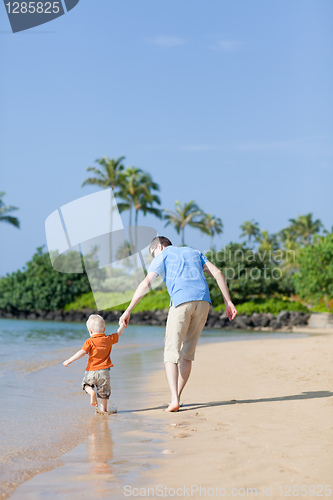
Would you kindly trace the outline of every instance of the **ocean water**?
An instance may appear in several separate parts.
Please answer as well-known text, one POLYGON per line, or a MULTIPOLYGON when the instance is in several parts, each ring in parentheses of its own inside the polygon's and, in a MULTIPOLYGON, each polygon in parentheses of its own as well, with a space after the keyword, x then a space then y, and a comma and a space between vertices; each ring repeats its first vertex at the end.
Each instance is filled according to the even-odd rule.
MULTIPOLYGON (((93 408, 89 404, 89 397, 81 390, 81 383, 86 363, 85 357, 64 368, 62 362, 81 348, 88 335, 85 324, 0 319, 0 379, 2 391, 0 457, 0 498, 8 498, 18 486, 38 473, 51 470, 63 464, 61 457, 72 450, 72 456, 89 455, 90 475, 107 475, 114 487, 152 466, 148 457, 160 451, 160 442, 153 437, 157 430, 146 412, 131 414, 142 407, 142 399, 153 395, 143 394, 145 377, 149 374, 163 368, 163 353, 164 327, 130 325, 113 348, 111 358, 114 365, 111 369, 112 391, 110 406, 118 406, 118 413, 112 423, 112 430, 108 420, 95 415, 93 408), (149 443, 145 460, 140 457, 140 447, 145 442, 149 443)), ((300 336, 300 334, 267 333, 232 331, 204 330, 199 343, 237 341, 270 337, 300 336)), ((31 498, 46 498, 49 494, 33 490, 31 498)), ((26 491, 21 497, 19 487, 12 498, 28 498, 26 491)), ((117 325, 107 325, 107 334, 117 331, 117 325)), ((81 473, 87 465, 87 459, 81 463, 81 473)), ((50 498, 57 498, 54 491, 50 498)), ((159 435, 164 431, 158 428, 159 435)))

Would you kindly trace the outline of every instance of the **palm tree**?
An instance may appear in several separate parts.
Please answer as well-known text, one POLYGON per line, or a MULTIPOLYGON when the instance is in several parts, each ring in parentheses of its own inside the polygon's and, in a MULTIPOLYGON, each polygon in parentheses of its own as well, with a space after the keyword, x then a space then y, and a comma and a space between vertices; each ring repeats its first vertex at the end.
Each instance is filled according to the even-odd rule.
MULTIPOLYGON (((218 234, 221 234, 223 231, 223 224, 221 219, 211 215, 212 214, 206 214, 202 220, 201 222, 206 230, 205 232, 211 237, 213 243, 213 237, 218 234)), ((212 244, 211 242, 211 246, 212 248, 212 244)))
POLYGON ((282 249, 280 249, 281 258, 281 262, 280 266, 283 272, 291 274, 299 267, 297 263, 296 254, 300 247, 296 239, 294 232, 289 228, 285 228, 280 231, 277 235, 282 246, 282 249), (290 254, 293 257, 290 261, 290 254))
POLYGON ((15 217, 8 215, 7 214, 13 211, 18 210, 18 208, 14 206, 5 205, 2 198, 4 197, 5 193, 6 192, 0 192, 0 222, 6 222, 18 228, 20 228, 20 224, 19 220, 15 217))
POLYGON ((248 237, 248 243, 249 245, 252 237, 255 239, 259 236, 260 233, 259 224, 260 223, 252 221, 246 221, 241 225, 240 226, 241 231, 242 229, 241 237, 248 237))
POLYGON ((312 219, 313 214, 311 213, 302 216, 298 216, 298 219, 289 219, 290 223, 289 230, 295 235, 296 239, 298 239, 306 245, 310 243, 313 235, 318 234, 320 230, 323 226, 322 222, 318 219, 314 221, 312 219))
POLYGON ((299 246, 296 240, 296 237, 293 231, 289 228, 284 228, 286 229, 282 229, 278 234, 278 237, 283 247, 287 249, 295 249, 299 247, 299 246))
POLYGON ((275 234, 271 235, 267 231, 263 230, 261 230, 256 239, 259 243, 259 251, 267 252, 271 253, 271 257, 276 250, 277 250, 278 246, 277 236, 275 234))
POLYGON ((160 198, 152 191, 159 191, 160 189, 158 184, 153 181, 151 175, 136 167, 129 167, 124 171, 122 172, 120 186, 119 197, 124 201, 117 204, 120 211, 121 212, 129 210, 129 226, 132 227, 133 209, 134 211, 135 237, 134 246, 131 235, 131 230, 129 231, 130 239, 130 243, 134 253, 136 253, 137 243, 137 236, 138 218, 140 210, 145 216, 148 212, 160 218, 162 218, 162 211, 153 205, 160 205, 161 203, 160 198))
POLYGON ((138 245, 138 218, 140 210, 145 215, 151 213, 161 218, 161 211, 153 205, 155 204, 160 205, 160 198, 153 192, 160 190, 159 185, 152 180, 152 177, 141 169, 134 167, 129 167, 122 173, 119 196, 123 201, 117 204, 120 212, 129 210, 129 240, 133 263, 135 280, 137 281, 137 257, 136 257, 138 245), (134 238, 132 232, 133 222, 133 211, 134 213, 134 238))
POLYGON ((181 243, 183 247, 185 245, 184 238, 184 233, 186 225, 198 228, 203 232, 207 234, 203 221, 206 214, 200 209, 196 203, 193 200, 181 206, 181 202, 177 201, 175 203, 176 210, 175 212, 165 209, 164 212, 166 212, 164 219, 167 220, 165 227, 170 224, 173 224, 178 234, 181 233, 181 243))
POLYGON ((109 244, 110 273, 110 278, 112 275, 112 247, 111 243, 112 231, 113 203, 113 196, 115 196, 114 190, 120 186, 121 180, 120 173, 123 171, 124 167, 122 163, 125 158, 126 157, 122 156, 115 159, 110 159, 106 157, 95 160, 102 168, 100 169, 93 167, 87 167, 87 171, 91 172, 96 176, 90 177, 83 182, 82 187, 86 185, 95 185, 104 188, 111 188, 110 221, 109 244))

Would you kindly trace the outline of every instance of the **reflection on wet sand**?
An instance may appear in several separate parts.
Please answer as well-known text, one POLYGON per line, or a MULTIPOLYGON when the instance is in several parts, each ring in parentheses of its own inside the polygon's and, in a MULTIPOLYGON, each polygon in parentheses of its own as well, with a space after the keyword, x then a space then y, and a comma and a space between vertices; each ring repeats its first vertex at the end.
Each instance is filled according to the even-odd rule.
POLYGON ((18 488, 10 498, 14 500, 36 500, 42 499, 52 492, 52 499, 58 499, 95 498, 104 498, 114 491, 120 489, 120 485, 114 470, 116 466, 114 458, 114 444, 112 438, 111 425, 113 416, 106 416, 96 415, 91 421, 86 441, 67 454, 67 458, 63 466, 42 474, 38 474, 18 488))
POLYGON ((113 443, 111 433, 109 426, 108 419, 104 416, 100 416, 100 418, 96 419, 96 427, 88 439, 88 458, 91 464, 91 474, 103 475, 105 479, 109 476, 114 478, 113 470, 109 463, 113 458, 113 443))

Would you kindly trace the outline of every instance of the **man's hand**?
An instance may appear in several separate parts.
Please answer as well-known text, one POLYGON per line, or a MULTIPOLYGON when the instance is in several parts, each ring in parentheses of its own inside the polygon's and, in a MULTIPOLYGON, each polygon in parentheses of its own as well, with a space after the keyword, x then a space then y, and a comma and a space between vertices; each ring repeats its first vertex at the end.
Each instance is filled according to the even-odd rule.
POLYGON ((126 329, 127 328, 129 321, 130 317, 130 313, 126 311, 125 311, 119 319, 119 326, 124 325, 126 329))
POLYGON ((227 304, 226 302, 225 311, 227 316, 230 321, 234 319, 236 317, 237 313, 237 311, 233 303, 232 302, 228 302, 227 304))
POLYGON ((67 367, 70 363, 69 359, 68 359, 63 362, 63 366, 67 367))

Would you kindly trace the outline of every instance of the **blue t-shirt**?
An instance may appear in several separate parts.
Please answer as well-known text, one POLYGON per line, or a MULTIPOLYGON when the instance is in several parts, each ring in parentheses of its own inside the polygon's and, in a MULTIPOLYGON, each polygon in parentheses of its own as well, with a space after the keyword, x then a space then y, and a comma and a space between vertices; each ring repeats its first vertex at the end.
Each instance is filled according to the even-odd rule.
POLYGON ((171 299, 170 306, 172 301, 175 307, 185 302, 200 300, 211 302, 208 286, 204 276, 203 267, 208 260, 200 251, 187 247, 181 247, 167 246, 164 250, 155 257, 149 267, 148 272, 154 272, 161 276, 167 287, 171 299))

